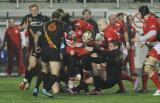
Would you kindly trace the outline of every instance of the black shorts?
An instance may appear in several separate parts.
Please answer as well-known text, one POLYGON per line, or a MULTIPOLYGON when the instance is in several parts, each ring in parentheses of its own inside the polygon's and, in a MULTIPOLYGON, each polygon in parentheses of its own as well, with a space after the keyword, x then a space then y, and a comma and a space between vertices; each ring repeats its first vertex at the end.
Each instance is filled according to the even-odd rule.
POLYGON ((32 48, 31 52, 31 56, 33 56, 37 58, 40 58, 41 54, 42 53, 36 53, 34 48, 33 50, 32 48))
POLYGON ((106 61, 106 56, 103 54, 97 53, 98 57, 91 57, 91 62, 99 64, 101 63, 105 63, 106 61))
POLYGON ((41 58, 43 62, 48 63, 50 61, 61 61, 60 56, 60 51, 56 49, 45 49, 43 50, 42 50, 41 54, 41 58))
POLYGON ((109 72, 111 73, 107 73, 107 80, 105 81, 102 79, 99 80, 100 85, 101 89, 104 89, 111 88, 120 81, 121 76, 121 72, 117 71, 119 72, 114 73, 116 72, 111 72, 113 73, 109 72))

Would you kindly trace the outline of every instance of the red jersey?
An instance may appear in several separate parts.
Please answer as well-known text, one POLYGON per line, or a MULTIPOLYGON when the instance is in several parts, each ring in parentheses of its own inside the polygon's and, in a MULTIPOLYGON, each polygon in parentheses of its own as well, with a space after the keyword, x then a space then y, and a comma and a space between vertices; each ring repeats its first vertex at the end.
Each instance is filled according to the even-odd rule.
POLYGON ((123 35, 124 33, 125 27, 123 22, 119 21, 117 21, 114 26, 115 26, 115 28, 119 33, 123 35))
POLYGON ((88 23, 83 20, 78 20, 75 24, 76 28, 73 35, 74 35, 74 38, 70 38, 70 36, 66 36, 66 41, 69 46, 70 46, 70 44, 74 43, 72 42, 76 43, 76 47, 82 47, 83 46, 82 35, 83 35, 85 31, 90 31, 94 28, 93 27, 90 23, 88 23))
MULTIPOLYGON (((159 24, 157 18, 153 17, 155 16, 149 15, 148 17, 144 19, 143 28, 144 35, 145 35, 152 30, 154 30, 158 31, 159 27, 159 24)), ((147 40, 149 42, 156 42, 157 41, 156 36, 156 35, 152 37, 147 40)))
POLYGON ((5 39, 6 37, 8 47, 13 47, 20 48, 21 47, 21 43, 20 39, 21 41, 20 37, 21 39, 20 34, 18 30, 18 27, 16 26, 13 27, 11 27, 7 28, 6 32, 5 33, 5 39))
POLYGON ((118 35, 120 35, 115 28, 112 27, 114 26, 108 26, 104 31, 104 35, 105 39, 109 42, 113 40, 117 40, 120 41, 120 36, 118 35))
POLYGON ((120 21, 117 21, 114 26, 114 27, 117 31, 117 32, 121 34, 119 35, 121 39, 121 40, 125 46, 126 44, 124 36, 125 28, 124 22, 120 21))

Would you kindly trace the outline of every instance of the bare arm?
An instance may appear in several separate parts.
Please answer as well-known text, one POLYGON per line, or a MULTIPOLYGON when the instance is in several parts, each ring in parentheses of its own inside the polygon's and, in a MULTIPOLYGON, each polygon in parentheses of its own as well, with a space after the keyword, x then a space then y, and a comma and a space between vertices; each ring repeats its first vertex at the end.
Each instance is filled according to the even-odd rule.
POLYGON ((145 41, 150 38, 156 35, 157 33, 157 31, 156 30, 152 30, 150 31, 145 35, 140 37, 140 41, 142 42, 145 41))

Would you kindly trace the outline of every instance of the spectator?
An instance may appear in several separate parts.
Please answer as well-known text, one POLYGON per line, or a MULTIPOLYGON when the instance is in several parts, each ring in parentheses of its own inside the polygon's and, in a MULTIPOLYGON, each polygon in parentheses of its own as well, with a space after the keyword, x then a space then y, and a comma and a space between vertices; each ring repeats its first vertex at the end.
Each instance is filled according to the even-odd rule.
POLYGON ((22 54, 22 49, 21 44, 20 33, 19 33, 17 25, 16 26, 15 21, 14 19, 10 19, 9 22, 9 29, 8 27, 5 33, 4 42, 3 40, 2 48, 4 48, 6 43, 7 43, 8 57, 8 66, 6 70, 4 71, 8 74, 6 75, 11 75, 13 67, 13 62, 15 56, 17 61, 18 71, 19 75, 23 75, 25 72, 25 70, 22 57, 23 57, 22 54))

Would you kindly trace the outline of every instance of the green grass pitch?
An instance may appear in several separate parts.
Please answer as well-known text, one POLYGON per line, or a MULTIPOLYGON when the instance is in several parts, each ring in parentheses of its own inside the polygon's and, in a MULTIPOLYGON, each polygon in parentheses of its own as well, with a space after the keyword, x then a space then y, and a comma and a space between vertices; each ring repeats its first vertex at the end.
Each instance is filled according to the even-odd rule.
MULTIPOLYGON (((103 90, 103 95, 99 96, 87 96, 82 93, 77 95, 72 95, 60 93, 60 94, 53 96, 56 98, 50 98, 46 97, 41 93, 41 89, 38 97, 33 97, 32 95, 32 91, 35 83, 35 77, 32 83, 32 85, 30 89, 25 91, 20 91, 18 87, 19 83, 22 79, 21 77, 0 77, 0 103, 160 103, 160 97, 156 97, 152 96, 152 95, 156 89, 152 82, 150 80, 149 84, 149 88, 150 92, 146 94, 137 93, 133 93, 132 88, 133 87, 131 83, 129 82, 125 82, 126 91, 128 91, 124 94, 115 94, 112 92, 118 89, 116 85, 114 88, 103 90)), ((93 88, 92 86, 91 88, 93 88)))

